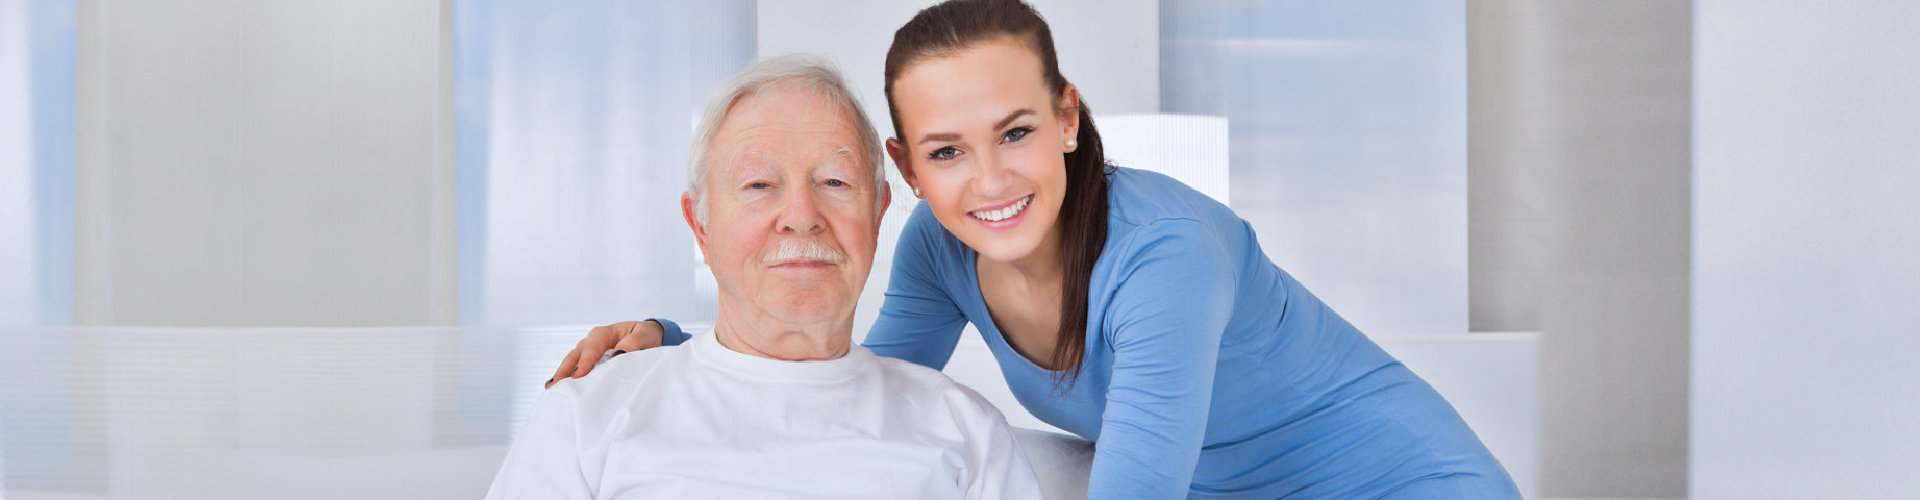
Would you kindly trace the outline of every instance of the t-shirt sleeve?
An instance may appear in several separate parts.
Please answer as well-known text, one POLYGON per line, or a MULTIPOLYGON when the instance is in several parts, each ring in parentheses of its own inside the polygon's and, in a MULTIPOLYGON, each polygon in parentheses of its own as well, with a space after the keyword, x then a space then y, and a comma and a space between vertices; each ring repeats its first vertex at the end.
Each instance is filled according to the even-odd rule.
POLYGON ((982 397, 968 389, 962 388, 969 417, 969 475, 965 498, 971 500, 994 499, 1043 499, 1042 487, 1028 459, 1015 438, 1012 428, 998 410, 982 397))
POLYGON ((1089 498, 1186 498, 1207 426, 1220 342, 1234 306, 1235 273, 1224 249, 1197 220, 1163 220, 1138 230, 1123 247, 1109 305, 1103 312, 1114 359, 1108 394, 1089 484, 1089 498))
POLYGON ((584 466, 579 448, 576 399, 569 394, 548 390, 536 400, 520 433, 514 442, 486 497, 490 500, 521 499, 591 499, 594 487, 584 466))
POLYGON ((887 291, 878 318, 862 344, 878 355, 900 359, 938 370, 943 369, 953 353, 966 319, 942 282, 943 266, 958 265, 941 252, 946 232, 924 203, 911 214, 897 243, 887 291))

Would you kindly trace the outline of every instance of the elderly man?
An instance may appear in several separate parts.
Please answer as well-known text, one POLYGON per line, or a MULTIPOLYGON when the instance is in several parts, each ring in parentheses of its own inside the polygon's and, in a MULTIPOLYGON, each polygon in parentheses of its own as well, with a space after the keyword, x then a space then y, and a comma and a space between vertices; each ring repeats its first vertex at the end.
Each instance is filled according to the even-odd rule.
POLYGON ((805 57, 762 60, 734 78, 709 104, 692 147, 689 190, 681 199, 682 210, 721 289, 714 335, 611 359, 591 377, 563 380, 540 397, 492 487, 488 498, 1039 498, 1039 484, 1001 414, 981 397, 933 370, 871 353, 851 341, 855 303, 871 268, 881 217, 889 200, 875 131, 835 70, 805 57))

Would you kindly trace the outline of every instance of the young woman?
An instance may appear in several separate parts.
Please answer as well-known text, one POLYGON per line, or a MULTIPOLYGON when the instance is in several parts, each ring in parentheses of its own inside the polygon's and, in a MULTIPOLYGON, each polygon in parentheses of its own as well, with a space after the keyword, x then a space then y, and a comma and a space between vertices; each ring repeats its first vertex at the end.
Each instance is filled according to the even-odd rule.
MULTIPOLYGON (((1089 498, 1519 498, 1509 477, 1446 400, 1264 256, 1249 226, 1225 206, 1163 175, 1106 165, 1088 106, 1059 71, 1049 28, 1032 8, 1018 0, 952 0, 922 11, 897 32, 885 63, 886 93, 895 129, 886 149, 919 199, 899 241, 886 302, 864 344, 874 352, 939 369, 948 361, 965 323, 977 325, 1019 401, 1038 418, 1096 443, 1089 498)), ((671 321, 625 323, 594 329, 556 375, 583 376, 595 355, 613 346, 631 350, 685 339, 671 321)))

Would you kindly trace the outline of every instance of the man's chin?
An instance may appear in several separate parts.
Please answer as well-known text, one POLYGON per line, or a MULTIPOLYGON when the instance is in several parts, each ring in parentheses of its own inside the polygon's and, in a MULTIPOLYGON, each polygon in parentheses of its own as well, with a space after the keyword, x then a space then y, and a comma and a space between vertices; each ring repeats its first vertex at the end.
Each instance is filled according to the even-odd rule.
POLYGON ((771 306, 764 308, 768 313, 788 322, 795 323, 808 323, 838 320, 843 316, 849 316, 857 296, 840 291, 810 290, 795 290, 776 294, 765 298, 771 299, 762 303, 771 306))

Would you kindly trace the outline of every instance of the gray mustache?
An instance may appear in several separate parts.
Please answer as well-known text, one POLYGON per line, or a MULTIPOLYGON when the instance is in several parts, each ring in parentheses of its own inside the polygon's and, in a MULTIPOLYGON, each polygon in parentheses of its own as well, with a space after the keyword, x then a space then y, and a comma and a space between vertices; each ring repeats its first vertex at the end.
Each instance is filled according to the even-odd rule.
POLYGON ((836 265, 844 262, 846 258, 845 254, 816 240, 804 240, 800 241, 788 240, 782 242, 777 250, 763 258, 763 265, 775 265, 783 262, 795 260, 814 260, 825 261, 836 265))

